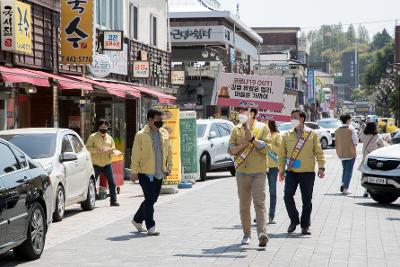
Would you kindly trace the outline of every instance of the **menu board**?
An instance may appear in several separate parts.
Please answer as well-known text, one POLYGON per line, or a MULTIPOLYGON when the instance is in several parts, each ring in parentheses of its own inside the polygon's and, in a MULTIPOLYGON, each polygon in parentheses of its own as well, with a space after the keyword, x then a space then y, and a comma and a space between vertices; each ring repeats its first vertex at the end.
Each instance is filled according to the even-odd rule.
POLYGON ((181 161, 183 172, 182 176, 183 180, 197 180, 199 176, 198 172, 199 168, 198 163, 199 163, 197 155, 197 136, 196 115, 196 111, 181 111, 180 114, 180 135, 181 157, 181 161))

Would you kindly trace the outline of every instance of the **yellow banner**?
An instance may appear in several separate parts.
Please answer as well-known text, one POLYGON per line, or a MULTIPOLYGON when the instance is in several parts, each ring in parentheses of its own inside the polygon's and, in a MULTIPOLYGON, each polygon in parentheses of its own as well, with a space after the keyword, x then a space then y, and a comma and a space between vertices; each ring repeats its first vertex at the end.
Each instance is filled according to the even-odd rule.
POLYGON ((174 164, 170 176, 163 180, 163 185, 178 185, 181 180, 181 172, 180 149, 180 123, 179 125, 180 115, 179 110, 176 106, 172 105, 167 106, 156 106, 154 107, 164 112, 164 124, 163 128, 169 131, 172 148, 173 160, 174 164))
POLYGON ((80 65, 90 65, 93 60, 93 18, 94 0, 81 0, 77 1, 61 0, 61 57, 60 62, 61 64, 80 65))

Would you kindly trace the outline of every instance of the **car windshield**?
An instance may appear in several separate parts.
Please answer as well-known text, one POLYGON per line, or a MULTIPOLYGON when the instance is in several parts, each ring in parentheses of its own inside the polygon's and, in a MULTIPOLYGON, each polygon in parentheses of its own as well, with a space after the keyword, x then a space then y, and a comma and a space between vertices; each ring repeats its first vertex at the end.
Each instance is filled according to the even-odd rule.
POLYGON ((5 135, 1 135, 0 137, 8 141, 14 145, 18 147, 27 154, 30 158, 35 159, 48 158, 53 156, 55 152, 56 142, 56 134, 43 133, 45 134, 23 134, 5 135))
POLYGON ((292 129, 292 127, 291 123, 284 123, 286 124, 281 124, 278 126, 278 130, 281 131, 287 131, 291 129, 292 129))
POLYGON ((204 137, 207 126, 207 124, 197 124, 197 137, 199 138, 204 137))
POLYGON ((323 128, 339 128, 341 125, 339 121, 335 120, 327 120, 323 121, 319 121, 318 124, 323 128))

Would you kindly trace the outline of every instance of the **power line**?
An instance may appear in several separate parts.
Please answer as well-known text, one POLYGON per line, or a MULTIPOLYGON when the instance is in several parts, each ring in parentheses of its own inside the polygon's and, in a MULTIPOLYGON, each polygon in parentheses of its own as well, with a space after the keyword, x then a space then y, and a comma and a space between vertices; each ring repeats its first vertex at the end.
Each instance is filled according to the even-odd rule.
POLYGON ((388 20, 372 21, 366 21, 353 23, 339 24, 324 24, 316 26, 301 27, 302 30, 311 29, 315 29, 319 28, 323 26, 342 26, 359 25, 377 24, 383 23, 392 22, 396 23, 395 22, 399 19, 392 19, 388 20))

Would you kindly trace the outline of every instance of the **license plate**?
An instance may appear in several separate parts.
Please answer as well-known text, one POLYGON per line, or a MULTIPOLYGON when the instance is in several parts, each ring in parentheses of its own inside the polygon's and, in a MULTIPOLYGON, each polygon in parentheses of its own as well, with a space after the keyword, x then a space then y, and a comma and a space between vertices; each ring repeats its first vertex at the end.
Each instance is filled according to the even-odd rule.
POLYGON ((371 177, 367 177, 367 182, 369 183, 378 184, 385 185, 387 184, 387 180, 384 178, 371 177))

